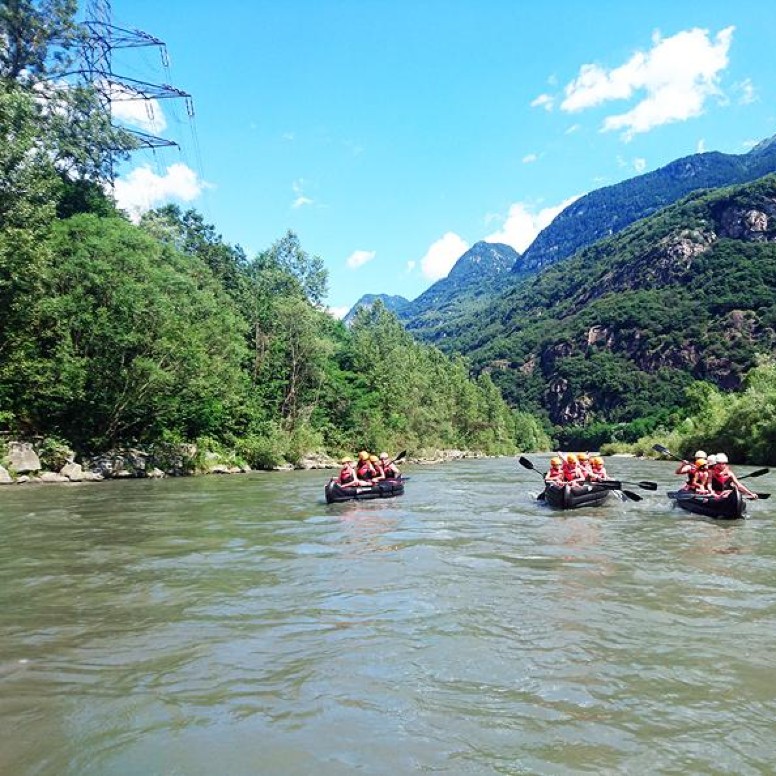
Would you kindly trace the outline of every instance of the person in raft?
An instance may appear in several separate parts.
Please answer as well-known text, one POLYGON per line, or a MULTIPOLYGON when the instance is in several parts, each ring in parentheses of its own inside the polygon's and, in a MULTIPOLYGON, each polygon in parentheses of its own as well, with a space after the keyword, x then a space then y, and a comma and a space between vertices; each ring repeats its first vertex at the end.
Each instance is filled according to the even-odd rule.
POLYGON ((369 455, 369 461, 375 473, 373 477, 373 482, 374 482, 386 479, 385 474, 379 458, 377 455, 369 455))
POLYGON ((578 469, 583 480, 592 480, 593 471, 590 458, 586 452, 577 453, 578 469))
MULTIPOLYGON (((675 471, 675 475, 685 475, 687 479, 685 484, 682 489, 686 490, 690 489, 690 483, 692 482, 696 469, 695 464, 689 461, 683 459, 675 471)), ((700 459, 708 459, 704 450, 697 450, 693 459, 696 461, 700 459)))
POLYGON ((714 492, 721 494, 734 488, 750 499, 758 499, 757 494, 749 489, 742 483, 737 478, 728 465, 728 456, 724 453, 719 453, 715 456, 710 456, 708 462, 710 466, 711 478, 711 487, 714 492))
POLYGON ((711 475, 706 458, 699 458, 695 460, 695 471, 689 476, 687 489, 700 495, 708 495, 712 493, 711 484, 711 475))
POLYGON ((358 457, 359 461, 356 469, 357 477, 363 481, 370 481, 377 477, 377 472, 370 459, 370 455, 367 451, 363 450, 359 452, 358 457))
POLYGON ((578 466, 577 457, 574 453, 567 453, 563 459, 563 464, 564 482, 574 485, 580 485, 584 478, 578 466))
POLYGON ((384 475, 386 479, 394 479, 400 477, 400 472, 394 461, 390 461, 387 452, 382 452, 379 457, 380 462, 384 475))
POLYGON ((603 458, 600 456, 591 456, 590 461, 592 472, 590 479, 595 482, 605 481, 605 480, 609 479, 604 464, 603 458))
POLYGON ((545 483, 558 485, 566 483, 565 482, 563 467, 563 462, 561 458, 556 456, 550 459, 550 467, 545 476, 545 483))
POLYGON ((338 485, 345 487, 355 487, 368 483, 362 483, 358 478, 353 459, 347 456, 341 459, 342 468, 337 479, 338 485))

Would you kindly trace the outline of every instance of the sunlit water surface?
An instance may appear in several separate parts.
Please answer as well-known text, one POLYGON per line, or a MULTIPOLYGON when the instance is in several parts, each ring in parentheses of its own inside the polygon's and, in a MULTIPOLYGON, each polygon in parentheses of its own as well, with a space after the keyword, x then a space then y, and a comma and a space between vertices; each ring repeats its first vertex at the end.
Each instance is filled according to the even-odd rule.
MULTIPOLYGON (((174 776, 280 774, 771 774, 776 772, 776 517, 771 501, 752 503, 748 521, 716 524, 671 509, 664 492, 677 484, 669 463, 610 460, 610 475, 662 483, 657 494, 633 488, 644 500, 612 503, 598 510, 554 513, 535 500, 541 480, 509 458, 413 468, 403 498, 327 506, 323 500, 323 471, 0 489, 0 774, 11 776, 174 776)), ((754 481, 760 491, 776 485, 771 475, 754 481)))

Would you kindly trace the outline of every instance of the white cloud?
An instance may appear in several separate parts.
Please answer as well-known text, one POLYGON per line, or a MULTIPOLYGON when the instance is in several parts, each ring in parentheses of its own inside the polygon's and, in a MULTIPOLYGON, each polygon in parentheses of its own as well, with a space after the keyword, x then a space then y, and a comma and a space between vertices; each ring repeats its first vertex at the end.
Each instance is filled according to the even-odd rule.
POLYGON ((550 95, 545 93, 536 97, 530 104, 531 107, 544 107, 548 111, 552 111, 554 104, 554 98, 550 95))
POLYGON ((537 154, 533 153, 529 153, 522 158, 522 162, 526 164, 531 163, 532 163, 538 160, 538 158, 537 154))
POLYGON ((739 94, 738 103, 744 105, 751 104, 759 99, 751 79, 748 78, 743 81, 736 84, 735 89, 739 94))
POLYGON ((112 117, 120 122, 150 133, 159 133, 165 130, 167 125, 164 113, 158 100, 154 99, 138 99, 137 92, 121 84, 111 82, 106 85, 111 101, 111 111, 112 117))
POLYGON ((469 246, 460 236, 452 232, 448 232, 433 243, 420 261, 420 265, 424 276, 432 280, 437 280, 446 276, 452 268, 460 256, 468 250, 469 246))
POLYGON ((633 166, 636 172, 640 174, 646 169, 647 164, 646 159, 636 157, 633 161, 633 166))
POLYGON ((411 274, 414 270, 416 266, 416 262, 413 260, 408 260, 406 266, 406 272, 411 274))
POLYGON ((176 163, 167 167, 165 174, 160 176, 147 165, 135 168, 127 176, 117 179, 114 186, 114 194, 118 207, 127 212, 133 221, 137 221, 143 213, 171 199, 189 202, 197 198, 210 185, 199 179, 196 173, 183 163, 176 163))
POLYGON ((346 316, 350 309, 349 307, 327 307, 326 309, 329 314, 333 317, 340 320, 346 316))
POLYGON ((304 206, 313 204, 313 200, 305 195, 303 189, 305 183, 304 179, 298 179, 292 183, 292 190, 296 196, 292 204, 292 209, 297 209, 304 206))
POLYGON ((356 250, 346 259, 346 264, 350 269, 355 269, 369 262, 375 257, 376 253, 375 251, 356 250))
POLYGON ((749 139, 742 142, 742 148, 746 151, 748 151, 755 147, 760 141, 749 139))
POLYGON ((511 246, 520 253, 524 252, 533 241, 540 231, 546 227, 559 213, 579 197, 574 196, 555 206, 547 207, 533 213, 525 203, 519 202, 511 205, 507 216, 500 230, 484 238, 485 242, 493 242, 504 243, 511 246))
POLYGON ((720 31, 712 41, 708 30, 694 28, 663 39, 656 33, 653 39, 653 46, 648 52, 637 52, 624 64, 609 71, 595 64, 586 64, 581 67, 578 77, 565 87, 565 97, 560 106, 566 112, 576 112, 597 106, 609 101, 630 99, 637 93, 644 93, 635 107, 624 113, 608 116, 604 121, 602 131, 623 131, 623 138, 628 141, 636 134, 645 132, 667 123, 686 120, 702 114, 706 102, 711 96, 720 95, 718 84, 720 73, 729 65, 728 54, 735 28, 731 26, 720 31))
POLYGON ((574 133, 580 130, 581 129, 581 125, 577 123, 575 123, 566 129, 564 134, 569 135, 574 133))
POLYGON ((705 139, 701 138, 698 142, 696 148, 696 152, 700 154, 701 153, 705 153, 707 150, 705 142, 705 139))

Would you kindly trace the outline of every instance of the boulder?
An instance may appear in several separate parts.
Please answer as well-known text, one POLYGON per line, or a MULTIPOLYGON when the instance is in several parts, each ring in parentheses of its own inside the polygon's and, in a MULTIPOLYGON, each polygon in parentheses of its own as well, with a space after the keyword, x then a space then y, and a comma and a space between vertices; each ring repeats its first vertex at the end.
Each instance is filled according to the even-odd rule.
POLYGON ((41 470, 41 464, 38 456, 33 448, 32 443, 12 441, 8 443, 7 460, 11 468, 19 474, 25 474, 41 470))
POLYGON ((45 471, 40 473, 39 480, 44 483, 62 483, 71 481, 67 477, 59 473, 45 471))
POLYGON ((79 482, 83 481, 83 469, 81 465, 76 463, 68 463, 60 470, 60 474, 64 476, 68 480, 72 482, 79 482))
POLYGON ((10 475, 8 471, 2 466, 0 466, 0 484, 13 484, 13 479, 10 475))

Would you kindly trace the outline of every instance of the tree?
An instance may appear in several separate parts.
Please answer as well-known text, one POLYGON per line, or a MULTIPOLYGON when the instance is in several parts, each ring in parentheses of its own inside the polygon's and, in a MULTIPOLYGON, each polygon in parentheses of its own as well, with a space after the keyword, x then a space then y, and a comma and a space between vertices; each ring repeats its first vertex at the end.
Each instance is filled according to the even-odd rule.
POLYGON ((302 249, 297 235, 289 230, 286 235, 271 246, 269 250, 258 258, 259 263, 264 267, 273 265, 286 272, 298 282, 301 293, 315 306, 321 306, 327 293, 328 275, 322 259, 317 256, 312 256, 302 249))
POLYGON ((77 0, 45 0, 39 3, 28 0, 0 0, 0 79, 7 82, 18 81, 32 83, 62 75, 69 68, 71 50, 78 40, 79 30, 74 20, 77 7, 77 0))

